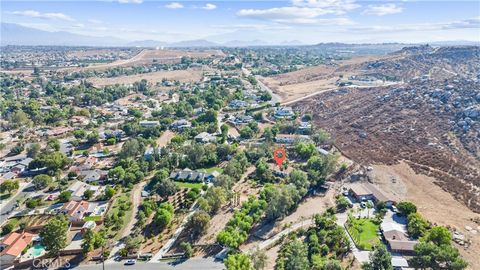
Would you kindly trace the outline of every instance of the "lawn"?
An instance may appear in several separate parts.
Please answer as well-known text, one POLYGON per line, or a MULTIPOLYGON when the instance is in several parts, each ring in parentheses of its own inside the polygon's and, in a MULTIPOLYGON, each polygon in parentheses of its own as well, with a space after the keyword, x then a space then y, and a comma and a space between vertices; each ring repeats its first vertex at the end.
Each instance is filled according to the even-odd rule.
POLYGON ((346 225, 347 230, 352 237, 356 245, 359 249, 368 250, 373 250, 373 247, 381 243, 377 234, 377 232, 379 229, 379 225, 375 224, 371 219, 361 218, 363 219, 350 218, 346 225))
POLYGON ((195 183, 187 182, 175 181, 175 183, 176 183, 178 187, 183 188, 197 188, 201 189, 203 185, 203 183, 195 183))
POLYGON ((102 216, 87 216, 89 217, 84 217, 84 221, 100 221, 102 220, 102 216))
POLYGON ((215 167, 210 167, 212 168, 200 169, 198 171, 207 173, 211 173, 215 172, 215 171, 219 173, 223 173, 223 168, 215 167))

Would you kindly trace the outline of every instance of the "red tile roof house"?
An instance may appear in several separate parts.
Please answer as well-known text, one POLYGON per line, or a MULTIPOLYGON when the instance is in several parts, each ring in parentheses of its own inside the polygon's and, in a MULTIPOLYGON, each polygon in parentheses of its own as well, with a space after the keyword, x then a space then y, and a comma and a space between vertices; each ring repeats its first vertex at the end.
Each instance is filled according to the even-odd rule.
POLYGON ((26 232, 19 233, 13 232, 3 238, 0 243, 0 258, 2 269, 8 267, 9 265, 13 265, 14 261, 20 257, 24 249, 31 243, 34 236, 33 234, 26 232))
POLYGON ((69 220, 73 223, 84 223, 83 219, 88 210, 89 206, 89 202, 85 201, 71 201, 66 203, 65 203, 60 210, 60 212, 68 216, 69 220))

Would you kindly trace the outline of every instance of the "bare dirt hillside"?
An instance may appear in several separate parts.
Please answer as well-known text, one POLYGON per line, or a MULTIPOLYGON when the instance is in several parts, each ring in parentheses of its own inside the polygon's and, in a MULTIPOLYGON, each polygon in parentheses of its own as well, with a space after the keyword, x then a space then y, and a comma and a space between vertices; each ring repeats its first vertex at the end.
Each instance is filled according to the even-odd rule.
POLYGON ((326 92, 296 104, 296 109, 305 112, 313 112, 315 123, 331 132, 335 138, 337 146, 349 157, 360 163, 395 164, 403 160, 416 172, 433 177, 436 184, 453 195, 455 199, 461 202, 476 213, 480 213, 480 83, 477 77, 480 70, 479 47, 459 47, 435 49, 427 47, 418 49, 411 48, 395 54, 389 60, 373 61, 361 64, 365 72, 382 76, 394 76, 406 82, 400 86, 361 89, 347 88, 326 92), (443 69, 441 77, 435 70, 443 69))

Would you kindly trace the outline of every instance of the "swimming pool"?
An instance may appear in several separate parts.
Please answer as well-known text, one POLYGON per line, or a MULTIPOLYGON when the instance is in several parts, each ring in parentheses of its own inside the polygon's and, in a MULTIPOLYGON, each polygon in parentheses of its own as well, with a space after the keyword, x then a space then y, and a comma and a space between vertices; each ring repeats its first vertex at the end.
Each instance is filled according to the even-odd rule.
POLYGON ((34 245, 31 249, 31 250, 30 254, 35 257, 37 257, 43 254, 45 250, 45 247, 44 246, 40 244, 38 244, 34 245))

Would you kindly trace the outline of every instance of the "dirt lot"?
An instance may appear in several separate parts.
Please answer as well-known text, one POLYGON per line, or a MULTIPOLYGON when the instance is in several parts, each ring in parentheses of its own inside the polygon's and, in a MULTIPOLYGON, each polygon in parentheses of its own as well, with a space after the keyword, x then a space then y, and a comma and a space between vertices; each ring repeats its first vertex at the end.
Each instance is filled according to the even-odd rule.
POLYGON ((282 102, 289 102, 303 97, 310 94, 329 89, 336 88, 336 82, 340 76, 346 78, 352 75, 361 73, 361 71, 357 69, 357 66, 367 61, 383 58, 387 56, 362 56, 338 62, 334 64, 309 67, 296 71, 277 75, 269 77, 262 77, 261 81, 267 86, 276 94, 282 98, 282 102))
POLYGON ((380 185, 382 189, 394 195, 402 200, 408 200, 414 202, 418 207, 421 214, 432 223, 451 227, 465 235, 467 239, 471 240, 472 244, 468 249, 458 246, 462 255, 469 263, 469 269, 480 269, 480 262, 477 255, 480 254, 480 224, 475 224, 471 219, 480 216, 472 211, 434 183, 436 179, 420 174, 416 174, 406 163, 402 162, 396 165, 373 165, 372 176, 375 182, 380 185), (471 233, 465 229, 465 225, 477 230, 476 234, 471 233), (391 180, 394 179, 395 183, 391 180))
POLYGON ((194 82, 200 80, 202 77, 203 72, 202 69, 194 69, 181 70, 167 71, 160 71, 142 74, 139 74, 127 76, 123 76, 108 78, 104 78, 94 77, 87 80, 92 83, 96 86, 100 86, 120 84, 132 84, 143 79, 144 79, 153 84, 160 82, 164 79, 173 80, 177 80, 181 82, 194 82))
POLYGON ((156 141, 158 147, 165 147, 175 135, 175 133, 169 130, 166 131, 162 133, 162 134, 156 141))
POLYGON ((224 56, 223 52, 219 50, 192 51, 180 50, 168 50, 170 49, 163 50, 145 49, 133 57, 129 59, 125 60, 119 60, 111 63, 105 64, 93 65, 88 67, 80 68, 69 68, 61 69, 61 71, 75 71, 96 70, 109 69, 107 68, 141 65, 156 63, 174 63, 179 62, 182 57, 203 58, 214 56, 224 56))

